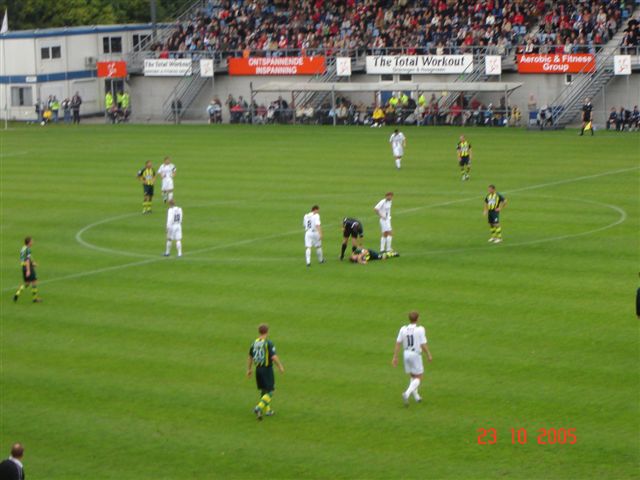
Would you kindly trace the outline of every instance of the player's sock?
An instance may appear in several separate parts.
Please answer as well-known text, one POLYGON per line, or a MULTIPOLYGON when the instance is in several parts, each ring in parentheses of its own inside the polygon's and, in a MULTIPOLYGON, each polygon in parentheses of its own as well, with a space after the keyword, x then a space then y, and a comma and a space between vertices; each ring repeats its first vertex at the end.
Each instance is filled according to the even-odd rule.
POLYGON ((340 259, 343 259, 344 257, 347 246, 348 245, 344 244, 341 246, 341 250, 340 259))
POLYGON ((466 167, 465 168, 465 174, 467 178, 469 177, 470 173, 470 167, 468 166, 466 167))
POLYGON ((322 248, 317 248, 316 251, 318 260, 321 264, 324 261, 322 248))
POLYGON ((309 265, 310 265, 311 259, 311 248, 307 248, 305 252, 306 264, 309 265))
POLYGON ((15 293, 15 297, 19 297, 23 291, 26 287, 24 284, 22 284, 15 293))
POLYGON ((420 379, 416 378, 412 378, 409 384, 408 388, 405 392, 405 396, 408 397, 417 389, 420 383, 420 379))
POLYGON ((497 238, 502 238, 502 228, 500 227, 496 227, 495 230, 494 236, 497 238))
POLYGON ((386 237, 383 236, 382 238, 381 236, 380 249, 382 253, 385 249, 386 241, 386 237))
POLYGON ((176 242, 176 246, 178 254, 178 256, 181 256, 182 254, 182 244, 180 240, 177 240, 176 242))
POLYGON ((162 192, 162 194, 163 202, 166 203, 168 199, 168 194, 166 192, 162 192))
POLYGON ((32 291, 32 299, 35 300, 38 298, 38 288, 37 286, 33 286, 31 287, 32 291))
POLYGON ((413 394, 414 400, 419 401, 421 398, 420 394, 419 396, 418 388, 416 388, 413 392, 413 394))
POLYGON ((400 159, 396 159, 395 164, 396 162, 396 166, 399 170, 401 167, 401 161, 400 159))
POLYGON ((168 195, 168 200, 170 200, 168 201, 173 200, 173 192, 169 192, 168 195))
POLYGON ((261 398, 257 406, 260 410, 264 412, 266 409, 270 407, 271 397, 270 393, 265 393, 261 398))
POLYGON ((169 255, 171 250, 172 242, 171 240, 167 240, 166 243, 165 255, 169 255))
POLYGON ((496 228, 494 227, 490 227, 491 235, 492 238, 495 238, 496 234, 496 228))
POLYGON ((392 236, 390 235, 386 237, 386 246, 385 250, 387 251, 391 251, 392 249, 392 236))

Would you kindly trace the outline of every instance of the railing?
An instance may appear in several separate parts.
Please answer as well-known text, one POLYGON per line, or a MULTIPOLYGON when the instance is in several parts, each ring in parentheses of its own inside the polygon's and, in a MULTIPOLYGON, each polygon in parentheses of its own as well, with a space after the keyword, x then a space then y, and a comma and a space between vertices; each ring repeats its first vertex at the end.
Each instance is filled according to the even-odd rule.
POLYGON ((192 63, 191 72, 187 72, 178 82, 163 104, 163 112, 165 120, 179 123, 180 120, 189 109, 194 100, 196 99, 209 79, 200 75, 200 57, 196 62, 195 58, 192 63))
POLYGON ((577 106, 580 101, 586 97, 593 97, 613 76, 613 57, 618 50, 618 47, 610 47, 599 52, 595 58, 595 68, 593 72, 586 70, 590 65, 585 65, 578 74, 573 74, 573 79, 550 104, 553 115, 553 126, 556 127, 570 122, 577 114, 579 110, 577 106))

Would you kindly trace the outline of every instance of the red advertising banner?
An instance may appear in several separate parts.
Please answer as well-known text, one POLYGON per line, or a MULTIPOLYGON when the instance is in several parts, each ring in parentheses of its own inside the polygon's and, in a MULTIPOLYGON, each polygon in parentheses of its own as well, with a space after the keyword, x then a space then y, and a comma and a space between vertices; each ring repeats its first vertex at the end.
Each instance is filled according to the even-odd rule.
POLYGON ((122 78, 127 76, 127 70, 125 61, 105 61, 96 63, 97 69, 97 73, 98 77, 115 78, 122 78))
POLYGON ((518 73, 558 74, 575 73, 591 73, 595 71, 596 67, 595 55, 591 54, 521 54, 517 56, 518 73))
POLYGON ((229 75, 312 75, 325 73, 326 67, 325 56, 302 56, 300 57, 268 57, 228 58, 229 75))

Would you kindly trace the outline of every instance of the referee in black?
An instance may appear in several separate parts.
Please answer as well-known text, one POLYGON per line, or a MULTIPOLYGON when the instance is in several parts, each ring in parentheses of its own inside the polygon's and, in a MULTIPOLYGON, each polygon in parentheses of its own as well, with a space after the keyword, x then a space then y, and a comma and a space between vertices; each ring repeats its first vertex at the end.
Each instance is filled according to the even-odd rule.
POLYGON ((343 261, 349 238, 352 238, 352 253, 357 249, 362 247, 362 240, 364 236, 362 222, 355 218, 345 217, 343 220, 343 240, 341 250, 340 260, 343 261))
POLYGON ((587 126, 590 126, 591 136, 595 135, 594 134, 594 129, 592 121, 592 111, 593 107, 591 101, 589 97, 587 97, 582 107, 582 124, 581 129, 580 136, 584 136, 584 131, 587 126))
POLYGON ((22 461, 24 454, 24 447, 19 443, 15 443, 12 447, 10 457, 0 463, 0 480, 24 480, 25 476, 22 461))

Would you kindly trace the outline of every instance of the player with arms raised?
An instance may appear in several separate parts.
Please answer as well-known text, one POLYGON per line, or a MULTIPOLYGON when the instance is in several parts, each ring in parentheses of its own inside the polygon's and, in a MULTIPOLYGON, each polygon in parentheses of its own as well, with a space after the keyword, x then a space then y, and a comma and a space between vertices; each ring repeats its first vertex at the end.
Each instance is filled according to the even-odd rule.
POLYGON ((421 402, 421 397, 418 391, 424 372, 422 353, 426 353, 428 361, 432 362, 432 357, 427 344, 426 332, 423 326, 418 325, 419 316, 418 312, 413 311, 409 315, 410 324, 401 327, 397 338, 392 361, 392 365, 396 367, 398 363, 398 355, 401 348, 404 350, 404 365, 405 371, 410 377, 410 382, 408 388, 402 395, 403 402, 407 407, 409 404, 409 400, 412 395, 416 402, 421 402))
POLYGON ((396 168, 399 169, 401 168, 401 161, 404 154, 404 149, 406 146, 406 138, 403 133, 396 129, 395 129, 393 134, 390 136, 389 143, 391 144, 393 155, 395 159, 396 168))
POLYGON ((173 199, 174 183, 174 178, 176 174, 176 167, 171 161, 170 157, 165 157, 162 165, 158 169, 157 173, 162 179, 162 193, 164 204, 173 199))
POLYGON ((167 211, 167 218, 166 231, 167 233, 166 248, 164 256, 169 256, 171 251, 172 243, 174 241, 176 242, 177 256, 182 257, 182 230, 183 212, 181 208, 175 205, 175 202, 172 198, 169 202, 169 207, 167 211))
POLYGON ((322 248, 322 230, 318 204, 314 205, 309 213, 305 214, 303 221, 303 226, 305 230, 305 255, 307 268, 311 266, 311 249, 315 247, 319 263, 324 263, 324 260, 322 248))

